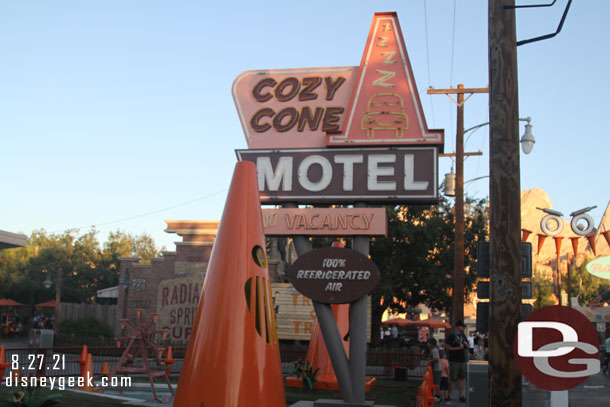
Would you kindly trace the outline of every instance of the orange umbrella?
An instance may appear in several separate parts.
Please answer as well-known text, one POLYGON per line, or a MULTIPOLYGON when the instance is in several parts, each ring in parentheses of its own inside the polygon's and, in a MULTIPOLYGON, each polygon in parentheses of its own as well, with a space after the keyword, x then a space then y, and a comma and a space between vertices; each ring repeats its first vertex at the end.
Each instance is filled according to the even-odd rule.
POLYGON ((0 306, 24 306, 24 304, 17 302, 11 299, 0 299, 0 306))
POLYGON ((413 323, 414 321, 407 320, 403 318, 393 318, 382 322, 383 325, 389 326, 396 325, 401 327, 405 327, 414 326, 413 323))
POLYGON ((403 319, 404 318, 394 318, 382 322, 382 324, 387 326, 396 325, 402 327, 422 327, 424 326, 432 328, 444 328, 448 329, 451 328, 451 325, 443 321, 437 319, 433 319, 417 320, 416 321, 403 319))
POLYGON ((46 302, 35 304, 35 307, 55 308, 56 306, 55 300, 51 300, 46 302))

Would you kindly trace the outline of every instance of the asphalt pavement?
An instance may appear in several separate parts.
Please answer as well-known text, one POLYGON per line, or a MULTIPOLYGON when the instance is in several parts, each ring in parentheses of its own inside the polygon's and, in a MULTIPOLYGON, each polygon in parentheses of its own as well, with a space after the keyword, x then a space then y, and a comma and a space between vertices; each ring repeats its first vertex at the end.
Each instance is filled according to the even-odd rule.
POLYGON ((584 383, 577 387, 569 390, 569 397, 570 407, 587 407, 610 406, 610 375, 603 375, 601 372, 588 378, 584 383))

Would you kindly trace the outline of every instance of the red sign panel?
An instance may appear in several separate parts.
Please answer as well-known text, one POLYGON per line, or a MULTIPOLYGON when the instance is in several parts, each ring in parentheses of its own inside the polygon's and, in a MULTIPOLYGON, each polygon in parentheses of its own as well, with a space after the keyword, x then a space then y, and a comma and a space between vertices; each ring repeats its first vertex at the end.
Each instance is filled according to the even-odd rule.
POLYGON ((248 71, 241 74, 235 79, 232 92, 249 148, 304 148, 311 147, 318 148, 325 147, 326 132, 339 131, 344 121, 345 113, 352 91, 358 67, 338 67, 332 68, 287 69, 280 70, 248 71))
POLYGON ((266 236, 283 235, 291 236, 296 235, 342 236, 361 235, 371 236, 380 235, 387 236, 387 224, 385 208, 275 208, 275 209, 262 209, 264 231, 266 236))
POLYGON ((249 148, 254 149, 277 148, 319 148, 338 145, 429 145, 442 146, 444 142, 444 130, 429 130, 426 122, 396 13, 375 13, 360 66, 247 71, 239 75, 234 82, 232 92, 249 148))
POLYGON ((396 13, 376 13, 374 17, 347 113, 345 129, 339 134, 328 134, 327 145, 345 145, 351 143, 359 145, 405 145, 422 144, 443 145, 443 130, 428 130, 420 100, 396 13))

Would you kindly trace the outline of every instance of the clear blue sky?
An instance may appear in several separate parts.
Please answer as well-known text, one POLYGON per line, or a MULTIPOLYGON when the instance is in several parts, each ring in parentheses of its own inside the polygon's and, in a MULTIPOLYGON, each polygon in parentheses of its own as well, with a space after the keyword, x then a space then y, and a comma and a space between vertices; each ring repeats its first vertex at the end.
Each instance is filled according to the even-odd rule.
MULTIPOLYGON (((429 127, 446 129, 446 153, 455 150, 455 105, 444 95, 426 95, 427 87, 445 88, 462 83, 467 87, 485 87, 488 83, 487 28, 487 1, 422 0, 384 1, 228 1, 224 2, 131 0, 54 1, 4 1, 0 3, 0 166, 2 176, 0 229, 28 234, 39 227, 51 232, 95 225, 103 242, 110 231, 118 229, 135 234, 146 232, 171 251, 177 236, 164 233, 164 219, 219 219, 235 161, 234 149, 247 148, 231 95, 231 85, 236 76, 244 70, 359 65, 374 11, 397 11, 429 127)), ((554 39, 518 47, 520 117, 531 116, 537 142, 531 155, 521 155, 521 189, 542 188, 548 192, 555 208, 566 214, 586 206, 598 205, 592 213, 597 225, 609 200, 608 159, 610 144, 606 121, 610 116, 610 41, 610 2, 604 0, 574 1, 562 32, 554 39)), ((555 31, 567 0, 561 0, 552 8, 518 10, 517 29, 519 40, 555 31)), ((483 150, 484 156, 466 160, 465 180, 488 174, 488 129, 483 127, 469 138, 465 151, 483 150)), ((488 95, 475 95, 465 104, 465 128, 488 121, 488 95)), ((467 184, 466 192, 477 197, 488 197, 488 179, 467 184)), ((440 175, 450 171, 451 159, 441 157, 440 175)))

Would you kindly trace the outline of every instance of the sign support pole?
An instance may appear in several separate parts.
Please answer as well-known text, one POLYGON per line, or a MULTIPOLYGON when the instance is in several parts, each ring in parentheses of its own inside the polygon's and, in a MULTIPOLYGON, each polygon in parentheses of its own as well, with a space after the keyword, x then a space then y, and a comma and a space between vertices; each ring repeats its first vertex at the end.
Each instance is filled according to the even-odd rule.
MULTIPOLYGON (((340 334, 330 305, 321 303, 317 301, 312 302, 325 343, 331 360, 344 401, 349 403, 353 402, 352 382, 349 363, 341 342, 340 334)), ((312 250, 311 242, 304 236, 293 236, 296 250, 299 257, 312 250)), ((294 204, 284 204, 285 208, 296 207, 294 204)), ((351 327, 352 319, 350 314, 350 337, 352 329, 351 327)))
MULTIPOLYGON (((352 390, 355 402, 364 403, 366 394, 365 388, 366 374, 366 339, 367 317, 367 296, 364 296, 350 304, 350 366, 352 386, 352 390)), ((353 250, 362 254, 368 257, 370 238, 369 236, 355 236, 353 239, 353 250)), ((353 206, 359 208, 367 207, 366 203, 358 203, 353 206)))

